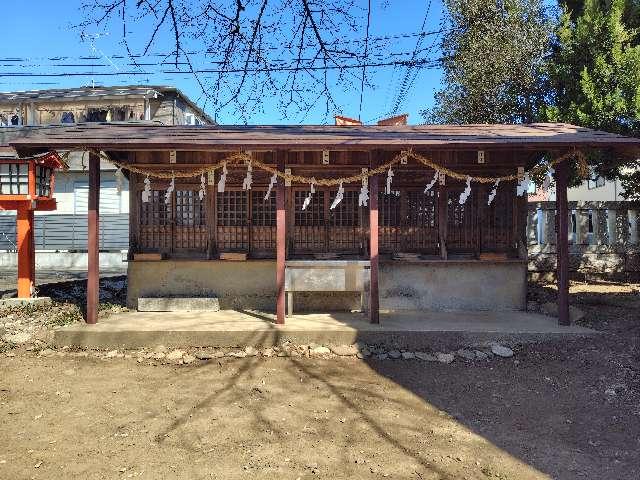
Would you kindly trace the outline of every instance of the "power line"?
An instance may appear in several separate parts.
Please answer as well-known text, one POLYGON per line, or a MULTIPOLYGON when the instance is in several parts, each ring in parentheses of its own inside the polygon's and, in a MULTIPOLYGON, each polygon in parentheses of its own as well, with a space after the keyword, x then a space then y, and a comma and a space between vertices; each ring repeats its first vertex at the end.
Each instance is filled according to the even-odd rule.
MULTIPOLYGON (((196 69, 187 71, 175 70, 167 70, 159 72, 138 72, 134 71, 100 72, 94 73, 94 75, 107 77, 124 75, 129 76, 173 74, 186 75, 195 73, 199 74, 216 73, 259 73, 282 72, 309 71, 340 70, 345 70, 367 68, 376 68, 392 66, 399 66, 429 68, 436 68, 441 64, 441 59, 434 59, 424 58, 416 60, 401 60, 389 62, 376 62, 342 65, 313 66, 291 67, 287 66, 259 68, 211 69, 196 69)), ((71 72, 49 73, 25 72, 0 72, 0 77, 55 77, 91 75, 91 72, 71 72)))
MULTIPOLYGON (((74 68, 78 67, 91 68, 110 68, 110 64, 100 63, 24 63, 20 65, 1 63, 3 59, 0 59, 0 67, 9 68, 24 68, 31 67, 46 68, 55 67, 74 68)), ((121 64, 125 66, 134 67, 142 66, 151 67, 182 65, 182 66, 189 65, 190 62, 184 61, 177 62, 168 60, 160 62, 132 62, 121 64)), ((403 51, 399 52, 391 52, 368 54, 368 59, 385 59, 391 57, 414 56, 414 52, 403 51)), ((297 58, 294 63, 292 59, 275 58, 269 60, 273 63, 278 63, 287 64, 298 63, 297 58)), ((340 60, 349 60, 353 59, 353 55, 337 55, 333 58, 340 60)), ((224 65, 225 61, 207 60, 206 63, 217 65, 224 65)), ((299 62, 311 62, 318 61, 318 58, 301 58, 299 62)), ((249 63, 262 63, 261 59, 252 59, 249 63)))
MULTIPOLYGON (((369 32, 371 16, 371 0, 368 0, 368 10, 367 17, 366 32, 364 54, 364 59, 368 58, 368 48, 369 32)), ((365 78, 366 67, 363 65, 362 72, 360 90, 359 110, 358 115, 358 120, 362 119, 361 118, 362 107, 365 78)))
MULTIPOLYGON (((63 56, 39 57, 0 57, 0 62, 11 62, 22 63, 36 60, 59 61, 74 59, 81 60, 100 60, 103 56, 93 55, 87 55, 71 56, 65 55, 63 56)), ((442 29, 431 31, 425 31, 384 36, 370 37, 369 43, 374 42, 391 40, 439 35, 445 31, 442 29)), ((110 55, 109 58, 113 60, 123 60, 135 58, 160 57, 165 58, 175 56, 175 52, 161 53, 163 52, 154 52, 156 53, 125 55, 110 55)), ((344 39, 336 40, 327 44, 328 46, 349 43, 365 43, 366 38, 362 39, 344 39)), ((189 56, 198 55, 212 55, 220 52, 210 49, 203 50, 195 50, 184 53, 189 56)), ((276 50, 282 48, 279 46, 263 46, 263 48, 276 50)), ((315 46, 314 43, 306 46, 311 47, 315 46)), ((238 51, 242 53, 243 49, 238 51)))
MULTIPOLYGON (((409 65, 405 72, 405 74, 400 84, 400 87, 394 99, 392 110, 388 113, 392 114, 396 114, 403 102, 416 79, 417 73, 411 78, 413 68, 409 65)), ((421 28, 422 31, 424 31, 431 7, 431 0, 429 0, 421 28)), ((412 60, 417 54, 421 47, 424 37, 418 37, 414 51, 412 55, 412 60)))

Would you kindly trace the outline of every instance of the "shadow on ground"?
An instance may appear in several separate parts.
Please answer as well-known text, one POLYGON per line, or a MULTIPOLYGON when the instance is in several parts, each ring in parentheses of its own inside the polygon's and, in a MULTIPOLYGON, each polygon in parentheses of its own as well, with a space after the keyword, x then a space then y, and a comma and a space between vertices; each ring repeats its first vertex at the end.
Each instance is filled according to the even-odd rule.
MULTIPOLYGON (((379 457, 367 465, 370 479, 394 466, 392 478, 482 478, 511 479, 551 477, 561 479, 607 478, 640 478, 640 336, 637 291, 598 285, 592 288, 572 285, 572 303, 586 311, 585 325, 600 329, 603 335, 515 347, 515 358, 468 362, 458 357, 452 365, 414 361, 336 359, 320 360, 294 357, 266 360, 256 357, 239 360, 215 360, 169 370, 151 382, 140 373, 140 396, 163 395, 170 387, 179 405, 153 434, 152 441, 158 448, 173 446, 194 455, 202 452, 203 437, 223 420, 228 425, 239 422, 234 431, 225 430, 226 440, 244 453, 248 465, 259 464, 257 453, 272 443, 292 446, 291 434, 296 434, 297 461, 305 466, 326 453, 344 468, 342 479, 354 468, 358 451, 368 458, 379 457), (220 371, 234 372, 216 383, 220 371), (309 405, 300 405, 298 399, 306 395, 309 405), (288 420, 295 416, 304 420, 296 425, 288 420), (385 470, 375 466, 377 462, 385 465, 385 470), (279 382, 274 376, 289 379, 279 382)), ((52 298, 83 302, 83 282, 75 281, 44 287, 52 298)), ((530 300, 538 302, 555 301, 555 289, 536 285, 530 291, 530 300)), ((125 299, 126 285, 110 294, 115 302, 125 299)), ((112 282, 122 282, 125 278, 105 279, 104 292, 112 282)), ((339 478, 327 471, 324 478, 339 478)), ((210 449, 221 454, 219 445, 210 449)))

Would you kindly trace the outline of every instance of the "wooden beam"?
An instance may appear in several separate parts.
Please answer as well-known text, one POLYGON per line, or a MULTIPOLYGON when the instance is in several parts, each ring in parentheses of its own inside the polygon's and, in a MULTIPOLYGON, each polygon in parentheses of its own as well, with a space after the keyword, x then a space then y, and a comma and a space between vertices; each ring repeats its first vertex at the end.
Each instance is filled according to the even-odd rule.
POLYGON ((557 238, 556 242, 557 252, 557 275, 558 297, 558 321, 559 325, 570 325, 569 308, 569 261, 568 238, 568 205, 567 198, 568 166, 566 160, 556 165, 555 169, 556 185, 556 232, 557 238))
POLYGON ((29 298, 32 296, 35 276, 35 260, 34 237, 33 229, 34 219, 33 210, 24 206, 17 210, 17 219, 16 223, 17 231, 18 276, 18 298, 29 298))
MULTIPOLYGON (((285 297, 285 272, 286 250, 286 226, 285 193, 285 185, 283 179, 278 179, 276 187, 276 255, 277 259, 276 264, 276 284, 277 288, 276 307, 276 324, 285 324, 285 310, 286 306, 285 297)), ((276 151, 277 167, 279 171, 284 171, 285 165, 285 152, 281 151, 276 151)))
POLYGON ((88 268, 87 291, 86 320, 88 324, 97 324, 99 297, 99 203, 100 181, 100 159, 98 155, 91 153, 89 156, 89 181, 88 204, 88 268))
POLYGON ((129 194, 129 243, 128 260, 133 260, 135 254, 138 250, 139 232, 140 225, 139 220, 139 209, 138 205, 140 194, 138 190, 138 174, 133 172, 129 176, 128 190, 129 194))
MULTIPOLYGON (((374 175, 369 178, 369 213, 370 235, 370 288, 369 311, 369 318, 371 324, 379 324, 379 284, 378 277, 379 257, 378 198, 378 176, 374 175)), ((375 168, 378 164, 378 155, 374 154, 371 164, 371 168, 375 168)))

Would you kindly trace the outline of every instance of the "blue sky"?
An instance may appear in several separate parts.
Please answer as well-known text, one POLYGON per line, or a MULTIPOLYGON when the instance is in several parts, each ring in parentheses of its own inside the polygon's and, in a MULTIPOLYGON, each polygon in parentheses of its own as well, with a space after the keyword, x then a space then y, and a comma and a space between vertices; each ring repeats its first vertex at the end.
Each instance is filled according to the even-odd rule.
MULTIPOLYGON (((54 77, 18 77, 0 76, 0 91, 6 91, 69 87, 95 83, 107 85, 142 84, 168 84, 177 86, 198 103, 204 103, 200 90, 192 75, 169 75, 158 72, 148 76, 123 75, 103 77, 90 73, 129 71, 127 58, 116 59, 111 57, 126 56, 126 51, 120 40, 120 31, 116 24, 106 28, 95 41, 96 51, 92 51, 91 42, 82 42, 78 31, 71 27, 82 20, 81 1, 33 0, 4 2, 4 40, 0 45, 0 75, 11 73, 43 73, 86 72, 86 75, 54 77), (104 67, 78 67, 60 66, 82 63, 78 57, 104 53, 103 61, 104 67), (70 57, 63 60, 49 61, 48 57, 70 57), (112 59, 113 65, 105 57, 112 59)), ((428 2, 419 0, 372 0, 372 11, 370 33, 373 37, 420 32, 428 2)), ((365 88, 361 118, 369 122, 390 111, 406 71, 405 67, 384 67, 370 70, 374 84, 365 88)), ((398 111, 410 113, 410 123, 421 122, 419 111, 432 104, 434 91, 439 87, 440 70, 421 70, 398 111)), ((296 119, 283 120, 275 108, 275 99, 267 98, 264 111, 251 115, 250 123, 294 123, 296 119)), ((336 96, 342 106, 341 114, 358 117, 359 93, 336 91, 336 96)), ((440 0, 433 0, 424 30, 437 30, 442 17, 442 5, 440 0)), ((320 123, 328 121, 321 108, 307 113, 304 123, 320 123)), ((414 37, 397 41, 392 49, 396 51, 412 51, 417 41, 414 37)), ((239 123, 239 117, 231 111, 224 111, 217 117, 220 123, 239 123)), ((165 45, 161 41, 155 47, 157 51, 165 45)), ((430 37, 426 40, 431 43, 435 37, 430 37)), ((142 42, 133 46, 140 49, 142 42)))

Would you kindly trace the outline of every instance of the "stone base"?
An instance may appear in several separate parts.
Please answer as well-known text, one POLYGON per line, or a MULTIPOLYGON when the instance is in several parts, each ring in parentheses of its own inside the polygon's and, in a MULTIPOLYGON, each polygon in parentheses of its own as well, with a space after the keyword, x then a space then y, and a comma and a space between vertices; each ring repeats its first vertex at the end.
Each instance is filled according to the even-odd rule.
POLYGON ((470 346, 485 346, 495 342, 505 345, 547 341, 564 341, 568 339, 598 334, 592 330, 574 325, 559 326, 557 320, 544 315, 526 312, 380 312, 380 324, 370 324, 367 316, 357 313, 308 314, 288 316, 284 325, 275 325, 274 314, 265 312, 223 310, 219 312, 124 312, 101 319, 95 326, 77 322, 54 330, 54 344, 59 347, 67 345, 88 348, 153 348, 160 345, 171 348, 200 347, 269 347, 289 342, 300 345, 351 345, 358 342, 414 351, 448 351, 470 346))
POLYGON ((33 298, 18 298, 0 299, 0 308, 3 308, 19 306, 42 306, 51 304, 51 297, 35 297, 33 298))
POLYGON ((142 297, 138 299, 138 311, 145 312, 178 312, 201 311, 207 311, 216 312, 220 310, 219 300, 215 297, 193 297, 189 298, 183 297, 142 297))

